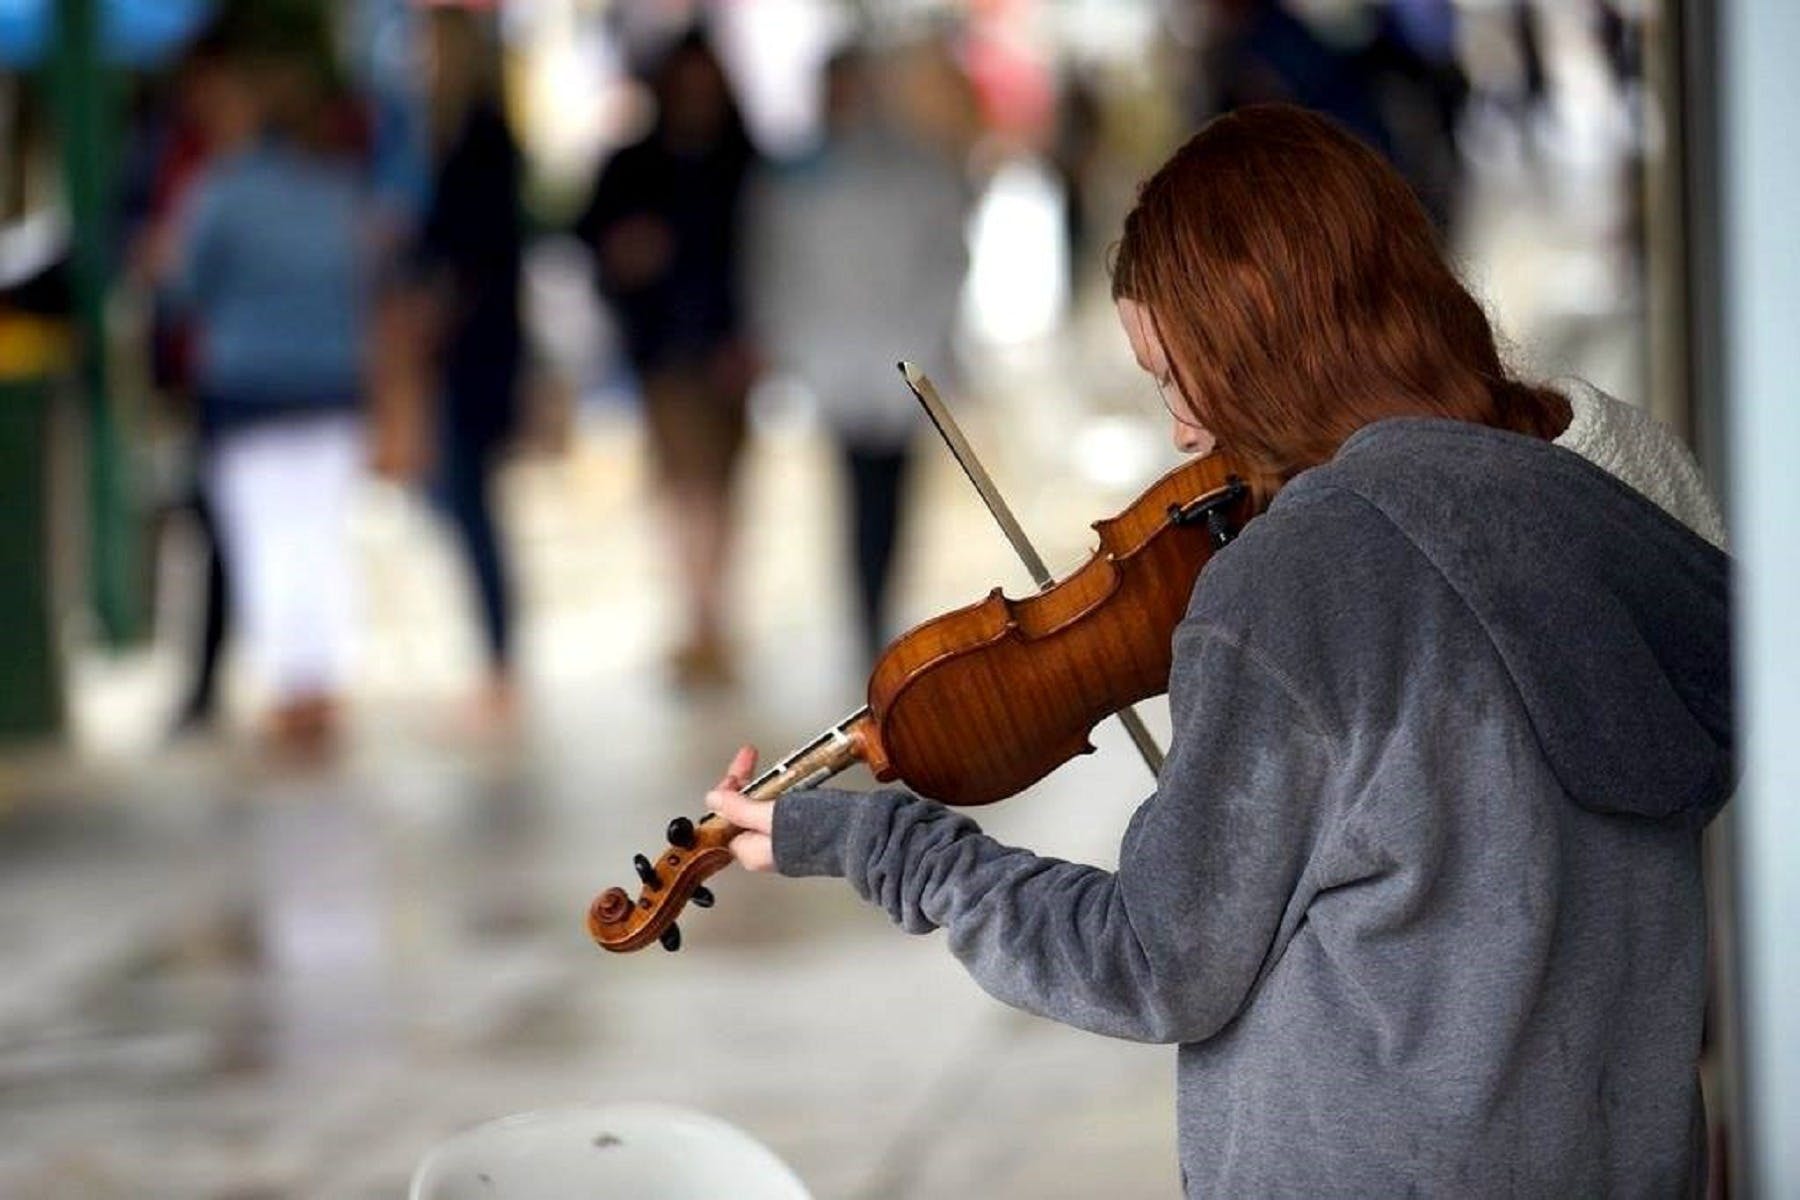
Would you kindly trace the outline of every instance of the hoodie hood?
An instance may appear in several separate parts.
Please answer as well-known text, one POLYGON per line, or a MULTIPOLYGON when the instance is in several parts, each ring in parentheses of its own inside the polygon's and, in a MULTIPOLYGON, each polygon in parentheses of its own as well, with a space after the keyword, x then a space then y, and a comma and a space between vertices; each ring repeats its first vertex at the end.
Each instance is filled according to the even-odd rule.
POLYGON ((1571 405, 1572 418, 1568 428, 1554 443, 1580 455, 1651 500, 1717 548, 1727 549, 1723 520, 1691 452, 1664 425, 1639 408, 1615 399, 1585 381, 1570 378, 1557 384, 1571 405))
POLYGON ((1727 800, 1735 783, 1730 632, 1730 558, 1631 487, 1578 455, 1544 441, 1465 422, 1400 418, 1369 425, 1347 440, 1332 463, 1298 477, 1287 490, 1305 491, 1310 483, 1349 489, 1379 510, 1419 549, 1468 606, 1491 640, 1520 695, 1545 755, 1573 802, 1591 811, 1702 824, 1727 800))

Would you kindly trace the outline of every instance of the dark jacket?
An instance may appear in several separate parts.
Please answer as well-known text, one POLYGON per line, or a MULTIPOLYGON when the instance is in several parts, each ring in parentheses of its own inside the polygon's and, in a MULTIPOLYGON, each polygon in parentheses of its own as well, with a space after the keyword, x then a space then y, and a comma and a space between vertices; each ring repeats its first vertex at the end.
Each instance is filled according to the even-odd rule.
POLYGON ((503 437, 515 423, 517 383, 524 351, 520 304, 523 237, 520 198, 522 167, 518 149, 501 111, 493 103, 478 103, 470 109, 439 166, 420 243, 426 267, 438 275, 448 303, 448 321, 443 333, 442 385, 445 416, 454 425, 479 439, 503 437))
POLYGON ((662 225, 671 243, 671 254, 665 268, 648 281, 624 283, 608 274, 604 261, 597 261, 598 290, 612 304, 632 366, 641 373, 666 367, 696 364, 742 333, 741 296, 741 205, 748 176, 756 160, 748 139, 736 130, 711 151, 690 157, 670 151, 656 133, 619 151, 601 170, 589 205, 576 225, 577 236, 595 250, 621 221, 646 217, 662 225))

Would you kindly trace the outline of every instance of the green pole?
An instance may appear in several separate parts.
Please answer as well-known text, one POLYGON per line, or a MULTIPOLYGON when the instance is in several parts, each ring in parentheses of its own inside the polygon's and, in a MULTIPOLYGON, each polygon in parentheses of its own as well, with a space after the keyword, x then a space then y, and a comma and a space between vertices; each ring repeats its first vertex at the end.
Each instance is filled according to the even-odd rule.
POLYGON ((46 518, 48 417, 53 383, 46 375, 12 370, 18 363, 0 364, 0 682, 0 745, 15 740, 53 736, 61 727, 63 716, 61 665, 55 650, 54 619, 49 600, 49 523, 46 518))
POLYGON ((55 49, 51 66, 52 99, 57 114, 72 237, 71 274, 79 348, 77 376, 88 418, 89 580, 93 609, 103 638, 115 647, 135 636, 142 624, 140 606, 133 603, 135 574, 128 487, 129 471, 117 413, 108 388, 105 316, 113 227, 116 96, 113 81, 102 68, 98 0, 57 0, 55 49))

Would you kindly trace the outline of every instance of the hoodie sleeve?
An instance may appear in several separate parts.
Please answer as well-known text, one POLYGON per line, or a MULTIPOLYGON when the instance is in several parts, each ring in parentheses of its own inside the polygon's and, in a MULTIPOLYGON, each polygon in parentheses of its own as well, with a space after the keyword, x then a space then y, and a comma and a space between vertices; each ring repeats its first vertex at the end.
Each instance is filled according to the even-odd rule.
POLYGON ((1177 732, 1156 793, 1137 809, 1124 836, 1117 873, 1040 856, 985 837, 972 820, 940 805, 895 791, 855 793, 823 789, 788 794, 777 803, 773 826, 777 869, 790 876, 839 875, 910 933, 945 928, 951 950, 986 991, 1014 1007, 1098 1033, 1147 1042, 1196 1042, 1221 1030, 1240 1009, 1266 966, 1275 962, 1302 910, 1301 880, 1323 823, 1331 771, 1330 744, 1286 680, 1233 641, 1190 620, 1177 632, 1170 698, 1177 732))

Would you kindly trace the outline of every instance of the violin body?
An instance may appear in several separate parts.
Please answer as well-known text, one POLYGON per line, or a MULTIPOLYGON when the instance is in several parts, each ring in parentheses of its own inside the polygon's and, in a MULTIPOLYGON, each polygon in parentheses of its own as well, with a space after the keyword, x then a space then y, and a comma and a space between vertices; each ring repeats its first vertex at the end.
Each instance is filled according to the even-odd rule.
MULTIPOLYGON (((1171 518, 1199 498, 1228 490, 1232 471, 1221 455, 1196 458, 1167 474, 1118 516, 1094 523, 1100 546, 1085 564, 1046 591, 1016 600, 996 589, 980 602, 930 619, 896 640, 874 666, 867 690, 874 734, 865 732, 865 759, 878 781, 902 781, 919 794, 953 805, 983 805, 1013 796, 1079 754, 1091 752, 1090 731, 1112 713, 1167 690, 1174 630, 1184 614, 1197 575, 1214 550, 1206 525, 1171 518)), ((1239 520, 1248 515, 1248 496, 1235 501, 1239 520)))
MULTIPOLYGON (((1173 638, 1201 568, 1254 513, 1251 492, 1234 474, 1230 460, 1217 453, 1191 459, 1163 476, 1119 515, 1094 524, 1101 545, 1082 567, 1034 595, 1013 600, 997 588, 981 601, 928 620, 895 640, 879 658, 869 679, 867 704, 742 788, 752 799, 771 799, 794 788, 814 785, 861 760, 881 782, 901 782, 920 794, 952 805, 983 805, 1014 795, 1093 746, 1088 735, 1101 720, 1167 688, 1173 638)), ((640 854, 635 861, 642 888, 635 902, 623 888, 609 888, 595 899, 588 912, 589 935, 608 951, 631 951, 658 940, 671 951, 681 944, 674 918, 687 903, 712 904, 702 880, 729 864, 735 828, 711 814, 695 822, 677 817, 668 828, 669 847, 653 861, 640 854)))

